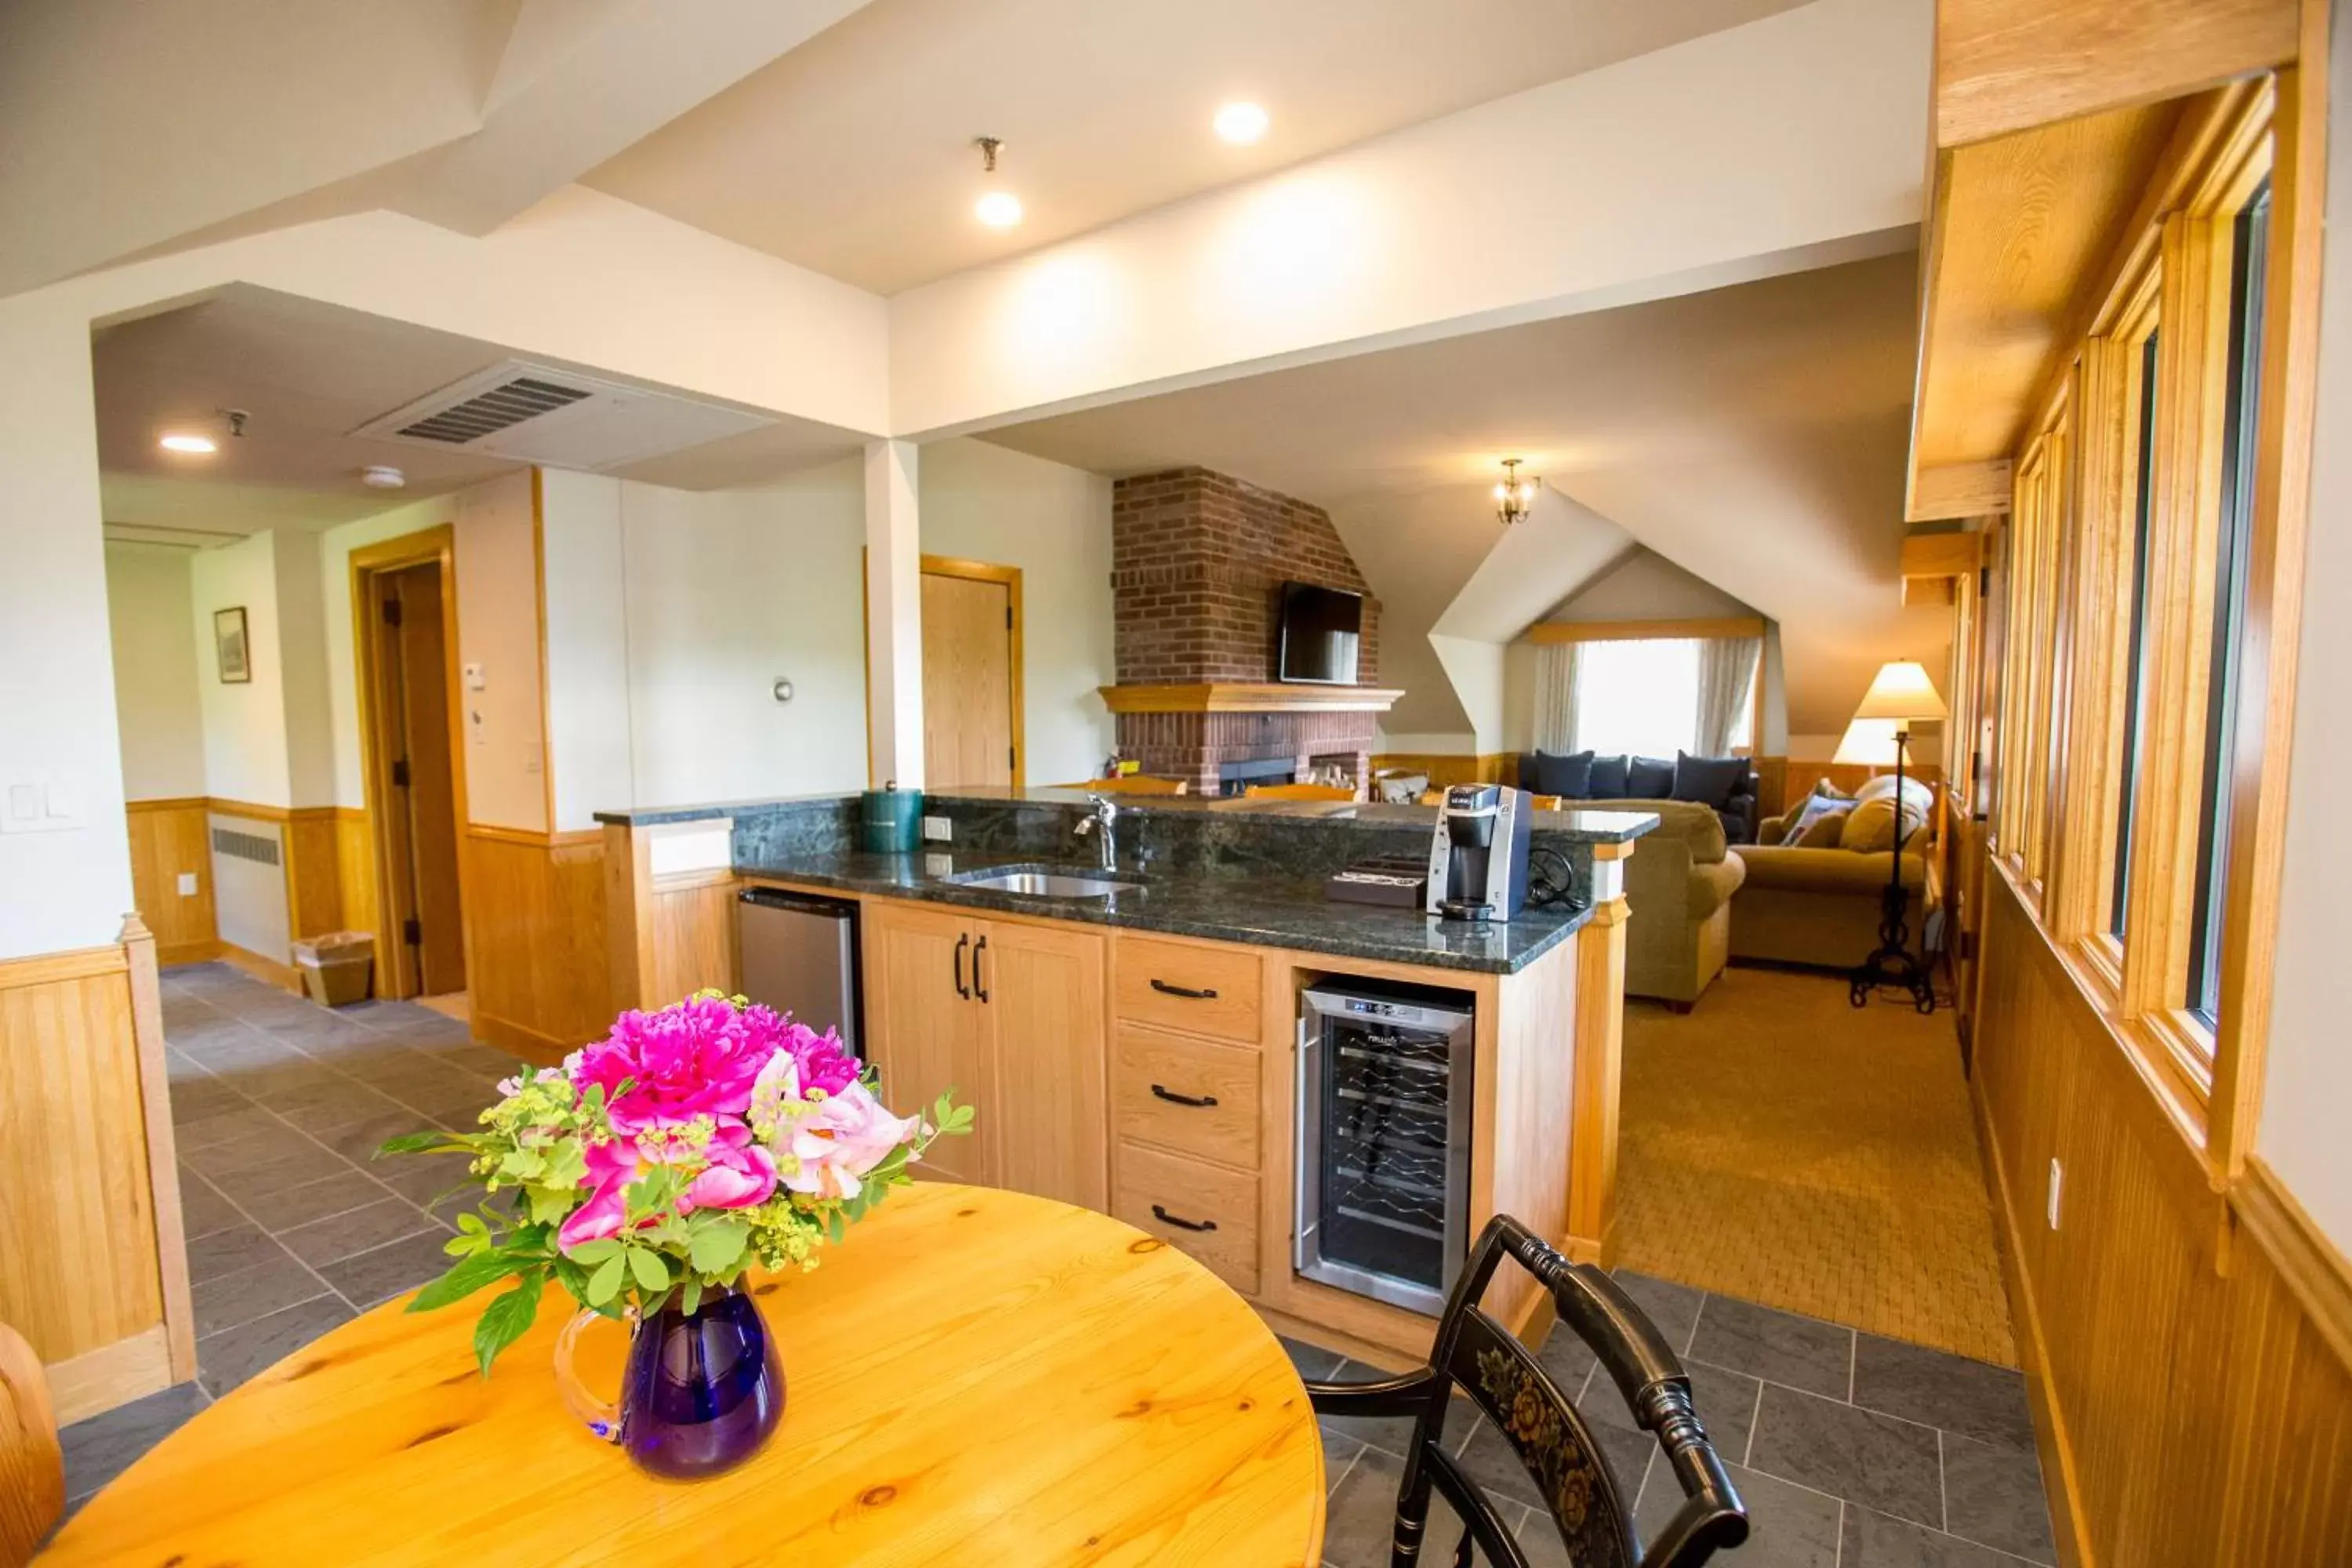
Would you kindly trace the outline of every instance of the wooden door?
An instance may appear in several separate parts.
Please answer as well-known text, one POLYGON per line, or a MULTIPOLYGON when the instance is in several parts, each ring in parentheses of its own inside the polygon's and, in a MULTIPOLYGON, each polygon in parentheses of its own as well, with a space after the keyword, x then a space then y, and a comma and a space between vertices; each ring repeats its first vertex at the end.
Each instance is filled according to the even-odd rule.
POLYGON ((959 1100, 976 1108, 971 1134, 939 1140, 924 1158, 922 1169, 945 1180, 988 1182, 996 1121, 982 1006, 970 990, 975 924, 958 914, 876 900, 864 906, 862 927, 869 1057, 879 1072, 881 1098, 898 1114, 927 1112, 940 1095, 952 1090, 959 1100))
POLYGON ((1097 1210, 1108 1208, 1107 937, 1087 930, 979 921, 975 988, 984 995, 982 1006, 1001 1092, 996 1100, 992 1183, 1097 1210))
POLYGON ((378 574, 376 597, 381 616, 376 714, 381 730, 378 752, 386 772, 387 837, 394 883, 393 908, 400 922, 415 921, 413 941, 405 930, 378 934, 406 944, 403 973, 417 994, 444 994, 467 989, 458 862, 459 849, 448 697, 447 635, 439 564, 427 563, 378 574))
POLYGON ((1013 782, 1016 753, 1013 593, 1008 583, 926 571, 921 578, 926 784, 935 788, 1010 785, 1013 782))

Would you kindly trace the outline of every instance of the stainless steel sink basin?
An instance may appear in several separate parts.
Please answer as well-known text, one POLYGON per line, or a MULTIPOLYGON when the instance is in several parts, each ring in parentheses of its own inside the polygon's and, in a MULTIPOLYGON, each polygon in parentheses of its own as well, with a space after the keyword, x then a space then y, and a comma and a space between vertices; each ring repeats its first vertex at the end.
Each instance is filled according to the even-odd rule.
POLYGON ((951 879, 957 885, 985 889, 1030 897, 1076 900, 1102 899, 1135 889, 1139 884, 1095 877, 1011 868, 1003 871, 960 876, 951 879))

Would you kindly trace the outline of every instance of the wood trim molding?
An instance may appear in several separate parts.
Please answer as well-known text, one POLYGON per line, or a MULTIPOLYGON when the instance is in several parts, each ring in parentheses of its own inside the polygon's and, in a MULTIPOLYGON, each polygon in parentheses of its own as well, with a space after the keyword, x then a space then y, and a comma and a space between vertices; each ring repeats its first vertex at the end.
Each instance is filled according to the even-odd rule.
POLYGON ((213 814, 282 824, 291 821, 293 815, 291 807, 257 804, 221 797, 206 797, 204 802, 207 811, 213 814))
POLYGON ((464 835, 470 838, 537 847, 557 847, 603 842, 603 827, 552 832, 480 823, 469 823, 464 826, 464 835))
POLYGON ((1213 683, 1184 685, 1130 684, 1098 687, 1107 707, 1115 714, 1199 712, 1309 712, 1316 711, 1386 712, 1403 693, 1401 689, 1274 683, 1213 683))
POLYGON ((1762 617, 1717 617, 1601 622, 1538 622, 1528 628, 1523 640, 1538 645, 1618 640, 1762 638, 1768 624, 1762 617))
POLYGON ((156 798, 125 801, 124 807, 126 813, 132 814, 213 808, 214 803, 211 797, 204 796, 156 798))
POLYGON ((1028 750, 1025 731, 1025 617, 1023 569, 965 559, 922 553, 919 559, 919 574, 1002 584, 1006 587, 1010 612, 1009 644, 1010 681, 1009 718, 1013 752, 1012 788, 1024 787, 1028 750))
POLYGON ((159 1323, 142 1332, 45 1367, 56 1417, 61 1427, 184 1381, 173 1376, 171 1338, 166 1325, 159 1323))
POLYGON ((2232 1186, 2229 1197, 2231 1208, 2257 1246, 2261 1247, 2322 1336, 2347 1368, 2352 1368, 2352 1261, 2329 1240, 2266 1162, 2256 1154, 2245 1160, 2243 1179, 2232 1186))
POLYGON ((2012 464, 2008 458, 1969 462, 1951 463, 1919 468, 1911 474, 1906 520, 1914 522, 1955 520, 2004 514, 2011 509, 2013 487, 2012 464))
POLYGON ((216 958, 254 977, 280 989, 298 994, 302 992, 301 977, 293 967, 224 941, 217 943, 216 958))
POLYGON ((147 1164, 171 1383, 178 1384, 197 1374, 193 1298, 178 1172, 155 941, 136 913, 125 917, 121 936, 131 994, 131 1012, 144 1122, 147 1164))
POLYGON ((117 943, 109 945, 10 959, 0 959, 0 991, 124 972, 129 963, 124 949, 117 943))

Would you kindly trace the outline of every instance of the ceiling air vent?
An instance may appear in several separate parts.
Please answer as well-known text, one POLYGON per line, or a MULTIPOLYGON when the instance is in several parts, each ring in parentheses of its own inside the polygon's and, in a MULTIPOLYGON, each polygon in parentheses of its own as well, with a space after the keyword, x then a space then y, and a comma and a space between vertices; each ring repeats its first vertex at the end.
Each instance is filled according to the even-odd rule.
POLYGON ((374 419, 352 432, 353 437, 568 468, 593 470, 619 467, 769 425, 772 416, 663 390, 624 384, 527 362, 504 361, 374 419))
POLYGON ((402 437, 462 446, 539 416, 594 395, 586 388, 569 386, 535 377, 520 376, 401 427, 395 434, 402 437))

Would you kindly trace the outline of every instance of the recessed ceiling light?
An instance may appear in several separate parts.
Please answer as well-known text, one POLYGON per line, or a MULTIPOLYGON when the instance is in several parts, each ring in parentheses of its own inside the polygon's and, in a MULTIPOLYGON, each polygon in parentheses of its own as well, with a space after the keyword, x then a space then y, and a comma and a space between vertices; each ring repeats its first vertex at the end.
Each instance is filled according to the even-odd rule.
POLYGON ((1006 228, 1021 223, 1024 214, 1022 204, 1011 192, 992 191, 980 197, 974 207, 975 216, 982 224, 994 228, 1006 228))
POLYGON ((212 438, 201 435, 183 433, 170 433, 162 437, 159 444, 163 449, 176 453, 200 455, 215 453, 218 447, 212 438))
POLYGON ((1244 145, 1256 143, 1265 133, 1271 122, 1267 111, 1257 103, 1243 101, 1224 105, 1216 114, 1213 123, 1217 134, 1229 142, 1244 145))

